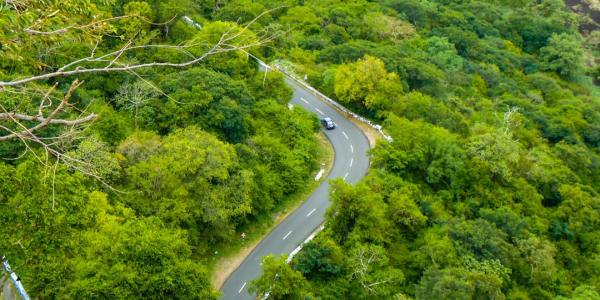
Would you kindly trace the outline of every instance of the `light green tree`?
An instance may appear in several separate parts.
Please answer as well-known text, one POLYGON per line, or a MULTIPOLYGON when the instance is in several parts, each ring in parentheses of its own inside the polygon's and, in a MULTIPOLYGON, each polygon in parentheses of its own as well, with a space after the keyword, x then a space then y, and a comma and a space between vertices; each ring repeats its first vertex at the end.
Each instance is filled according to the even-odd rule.
POLYGON ((584 66, 583 61, 583 51, 580 40, 575 35, 564 33, 560 34, 553 34, 550 38, 547 46, 540 49, 540 55, 542 62, 542 67, 548 70, 555 71, 564 77, 572 79, 583 73, 584 66))
POLYGON ((386 15, 380 12, 369 12, 363 17, 364 27, 367 32, 367 34, 371 39, 376 41, 389 40, 396 42, 402 39, 416 35, 416 30, 413 25, 408 22, 404 21, 388 15, 386 15))
POLYGON ((526 239, 517 240, 517 248, 525 261, 529 267, 529 278, 532 283, 544 285, 545 284, 550 284, 556 277, 556 267, 554 257, 556 252, 556 248, 551 242, 535 237, 531 237, 526 239))
POLYGON ((120 299, 143 298, 158 299, 162 298, 181 299, 216 299, 216 295, 211 289, 206 271, 202 266, 191 260, 191 250, 182 232, 165 227, 157 218, 151 218, 138 220, 132 219, 126 221, 113 215, 99 216, 102 222, 99 229, 83 233, 80 241, 81 253, 73 262, 73 270, 75 278, 65 289, 70 297, 80 299, 94 299, 105 298, 120 299))
POLYGON ((337 97, 343 102, 359 104, 368 109, 383 109, 387 107, 396 99, 403 94, 403 88, 397 74, 386 71, 383 61, 377 58, 370 56, 366 56, 355 63, 340 65, 335 72, 335 79, 334 90, 337 97))

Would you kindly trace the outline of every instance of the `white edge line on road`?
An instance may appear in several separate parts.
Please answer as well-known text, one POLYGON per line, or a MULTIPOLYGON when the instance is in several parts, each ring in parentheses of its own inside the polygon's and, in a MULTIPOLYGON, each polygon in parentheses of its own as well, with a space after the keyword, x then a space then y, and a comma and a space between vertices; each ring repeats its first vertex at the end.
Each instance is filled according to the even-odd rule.
MULTIPOLYGON (((313 240, 317 233, 318 233, 324 229, 324 225, 321 226, 310 234, 301 244, 292 251, 286 260, 287 263, 289 264, 295 255, 302 250, 303 246, 304 245, 308 243, 312 240, 313 240)), ((262 299, 266 299, 269 297, 267 296, 262 299)))
POLYGON ((342 131, 342 133, 346 139, 349 139, 348 135, 344 132, 346 131, 342 131))
POLYGON ((301 251, 302 247, 302 245, 300 245, 297 247, 291 252, 286 260, 287 263, 289 264, 295 255, 300 251, 301 251))
POLYGON ((344 176, 344 180, 346 180, 346 179, 349 174, 347 171, 344 176))
MULTIPOLYGON (((301 251, 303 245, 311 241, 315 237, 318 232, 322 231, 326 226, 322 225, 314 231, 310 236, 293 251, 288 258, 288 263, 290 262, 292 257, 300 251, 301 251)), ((263 65, 268 69, 272 68, 266 64, 256 57, 252 56, 255 59, 262 65, 263 65)), ((296 84, 303 83, 289 75, 283 71, 278 67, 277 68, 283 73, 296 81, 296 84)), ((268 291, 262 299, 267 299, 272 291, 268 291)), ((304 103, 310 104, 305 98, 299 97, 304 103)), ((240 289, 239 294, 242 291, 246 284, 245 281, 240 289)), ((312 90, 317 91, 311 87, 304 83, 304 88, 312 88, 312 90)), ((345 132, 342 132, 345 138, 349 140, 349 138, 345 132)), ((291 230, 283 239, 285 240, 292 232, 291 230)), ((351 143, 351 152, 355 152, 351 143)), ((346 173, 344 179, 350 174, 346 173)), ((388 141, 392 140, 390 138, 388 141)))
POLYGON ((309 236, 304 242, 304 244, 305 244, 311 241, 316 235, 316 234, 324 229, 324 226, 320 226, 318 230, 314 232, 310 235, 309 236))
POLYGON ((313 214, 316 210, 316 208, 313 208, 306 216, 308 217, 313 214))
POLYGON ((354 148, 352 144, 350 145, 351 153, 354 153, 354 148))
POLYGON ((322 115, 324 115, 324 113, 322 111, 315 107, 315 110, 322 115))
POLYGON ((243 290, 245 286, 247 283, 248 282, 244 282, 240 289, 239 288, 238 294, 240 294, 243 290))
POLYGON ((353 157, 350 162, 350 167, 352 167, 353 163, 353 157))
POLYGON ((289 231, 283 238, 282 240, 285 240, 292 232, 293 231, 289 231))
POLYGON ((318 181, 323 175, 325 170, 324 169, 320 169, 320 170, 315 177, 315 181, 318 181))

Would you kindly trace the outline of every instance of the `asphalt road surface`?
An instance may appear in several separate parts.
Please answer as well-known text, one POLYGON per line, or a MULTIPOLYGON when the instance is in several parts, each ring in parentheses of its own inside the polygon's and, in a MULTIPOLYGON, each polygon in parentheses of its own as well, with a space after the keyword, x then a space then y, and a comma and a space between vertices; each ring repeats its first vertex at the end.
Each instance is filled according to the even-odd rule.
MULTIPOLYGON (((221 289, 222 294, 221 299, 231 300, 246 299, 256 299, 255 295, 248 294, 248 283, 259 276, 261 272, 260 263, 262 257, 271 254, 278 255, 290 253, 308 237, 324 220, 326 210, 329 206, 329 187, 328 180, 325 180, 303 204, 263 239, 255 249, 231 275, 225 282, 221 289)), ((350 183, 356 183, 366 174, 369 164, 367 153, 369 149, 369 143, 366 137, 359 128, 332 108, 319 100, 313 95, 291 80, 286 79, 289 86, 295 91, 291 103, 295 106, 300 106, 316 114, 319 118, 330 117, 338 126, 332 130, 324 130, 332 144, 335 152, 335 158, 333 167, 327 179, 338 178, 343 178, 350 183)))

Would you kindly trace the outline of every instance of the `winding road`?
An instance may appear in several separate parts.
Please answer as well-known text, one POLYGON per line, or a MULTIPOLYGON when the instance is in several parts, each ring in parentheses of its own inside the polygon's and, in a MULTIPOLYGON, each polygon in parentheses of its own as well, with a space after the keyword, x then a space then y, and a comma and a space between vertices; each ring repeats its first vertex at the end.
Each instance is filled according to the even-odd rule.
MULTIPOLYGON (((260 264, 262 257, 271 254, 279 255, 290 253, 304 241, 314 231, 323 223, 326 210, 329 206, 329 183, 326 179, 301 206, 291 214, 262 240, 252 252, 225 282, 221 289, 222 294, 221 299, 229 300, 248 299, 256 299, 247 290, 249 282, 259 276, 261 271, 260 264)), ((368 172, 369 162, 367 154, 369 148, 369 142, 363 132, 354 124, 345 118, 333 108, 324 103, 291 79, 286 78, 286 82, 294 91, 293 98, 291 102, 294 106, 300 106, 314 113, 320 118, 328 116, 338 125, 334 130, 324 130, 335 151, 335 161, 327 179, 342 178, 350 183, 356 183, 368 172)))

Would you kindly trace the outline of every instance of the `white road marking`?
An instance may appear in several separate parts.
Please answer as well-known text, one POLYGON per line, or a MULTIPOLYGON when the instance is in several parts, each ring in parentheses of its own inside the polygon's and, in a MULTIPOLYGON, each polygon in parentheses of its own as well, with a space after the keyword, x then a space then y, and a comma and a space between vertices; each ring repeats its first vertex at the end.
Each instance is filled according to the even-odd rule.
POLYGON ((322 111, 315 107, 315 110, 321 114, 321 115, 325 115, 324 114, 322 111))
POLYGON ((283 238, 282 240, 285 240, 292 232, 293 231, 289 231, 283 238))
MULTIPOLYGON (((318 233, 324 229, 324 225, 321 226, 310 234, 308 238, 305 239, 303 243, 302 243, 296 248, 292 251, 286 260, 287 263, 290 263, 293 258, 298 252, 302 250, 303 245, 304 245, 310 242, 315 236, 318 233)), ((262 299, 267 299, 268 297, 268 295, 267 294, 265 298, 262 299)))
POLYGON ((316 208, 313 208, 306 216, 308 217, 313 214, 316 210, 316 208))
POLYGON ((344 176, 344 180, 346 180, 346 179, 349 174, 347 171, 344 176))
POLYGON ((308 104, 309 102, 305 99, 301 97, 300 99, 304 102, 308 104))
POLYGON ((315 177, 315 181, 317 181, 322 177, 324 173, 324 169, 320 169, 320 170, 315 177))
POLYGON ((350 145, 351 153, 354 153, 354 148, 352 144, 350 145))
POLYGON ((302 245, 300 245, 294 249, 290 254, 286 260, 287 263, 290 263, 295 255, 300 251, 302 250, 302 245))
POLYGON ((353 163, 353 157, 350 162, 350 167, 352 167, 353 163))
POLYGON ((349 139, 348 135, 344 132, 346 131, 342 131, 342 133, 346 139, 349 139))
POLYGON ((240 289, 239 289, 238 293, 240 294, 243 290, 245 286, 247 283, 248 282, 244 282, 240 289))

